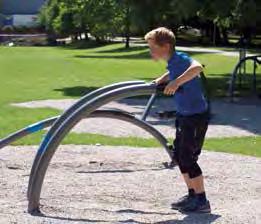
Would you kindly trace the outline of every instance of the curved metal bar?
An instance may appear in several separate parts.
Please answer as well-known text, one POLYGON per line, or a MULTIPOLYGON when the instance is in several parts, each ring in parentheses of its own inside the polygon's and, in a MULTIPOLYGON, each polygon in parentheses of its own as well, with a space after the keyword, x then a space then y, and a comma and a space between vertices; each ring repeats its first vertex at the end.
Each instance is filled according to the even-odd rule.
POLYGON ((47 133, 45 137, 41 143, 34 160, 30 175, 30 177, 34 175, 32 172, 34 172, 36 166, 39 160, 38 157, 40 157, 43 150, 51 137, 57 130, 62 123, 73 113, 87 102, 102 94, 112 90, 115 89, 127 86, 133 85, 144 84, 144 81, 124 81, 126 82, 121 82, 112 84, 98 89, 84 96, 69 108, 66 110, 64 112, 56 121, 47 133))
POLYGON ((41 130, 52 125, 57 119, 60 116, 55 116, 57 117, 54 117, 32 124, 31 125, 19 130, 14 133, 13 133, 2 139, 0 139, 0 149, 10 144, 15 141, 28 135, 32 134, 41 130))
MULTIPOLYGON (((92 100, 91 100, 80 108, 65 121, 59 128, 56 133, 52 136, 46 136, 44 141, 48 142, 47 143, 45 148, 41 148, 41 157, 39 162, 35 168, 35 172, 30 173, 34 173, 31 184, 31 189, 28 193, 28 198, 29 202, 28 207, 28 212, 32 213, 39 210, 39 203, 41 190, 44 178, 49 164, 57 148, 63 139, 69 132, 81 119, 90 114, 99 107, 113 100, 120 99, 127 97, 141 95, 146 95, 155 93, 157 90, 157 86, 154 84, 143 84, 137 85, 129 86, 110 91, 99 96, 92 100)), ((167 152, 172 159, 171 152, 167 150, 167 152)))
POLYGON ((261 60, 257 59, 261 57, 261 55, 257 55, 255 56, 249 56, 242 59, 238 62, 234 68, 231 78, 229 88, 229 96, 232 100, 233 98, 234 88, 235 86, 236 78, 238 71, 238 70, 241 66, 241 64, 248 60, 252 60, 259 64, 261 64, 261 60))

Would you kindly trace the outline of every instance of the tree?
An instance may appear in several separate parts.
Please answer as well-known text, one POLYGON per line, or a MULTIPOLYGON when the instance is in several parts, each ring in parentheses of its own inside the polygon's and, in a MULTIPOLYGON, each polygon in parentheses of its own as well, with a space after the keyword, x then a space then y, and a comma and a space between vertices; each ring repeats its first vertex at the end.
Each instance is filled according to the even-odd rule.
POLYGON ((235 4, 235 0, 228 1, 210 0, 205 0, 201 2, 201 6, 199 11, 198 12, 199 17, 204 20, 212 27, 211 32, 212 30, 212 39, 214 44, 222 42, 221 41, 220 31, 221 33, 222 31, 223 41, 224 43, 228 43, 227 30, 230 27, 233 20, 232 15, 232 11, 235 4))
POLYGON ((251 35, 256 29, 257 25, 261 19, 256 8, 260 7, 260 1, 254 0, 232 0, 228 1, 212 0, 141 0, 49 0, 40 12, 39 18, 41 23, 46 29, 48 33, 65 36, 71 35, 76 39, 81 38, 84 32, 88 40, 88 33, 95 37, 97 41, 103 41, 116 35, 123 35, 126 39, 126 46, 128 49, 131 34, 143 34, 149 30, 159 26, 166 26, 176 30, 181 25, 185 25, 193 23, 194 26, 200 26, 205 31, 205 35, 212 39, 215 45, 219 43, 223 40, 223 43, 228 43, 228 39, 227 30, 234 28, 244 35, 244 37, 250 39, 251 35))
POLYGON ((238 0, 236 4, 234 11, 233 9, 234 23, 235 27, 239 30, 242 35, 242 37, 250 43, 252 34, 256 27, 258 22, 260 21, 260 15, 257 14, 257 8, 258 6, 256 1, 254 0, 248 0, 242 1, 244 0, 238 0))
POLYGON ((108 36, 112 35, 116 28, 117 14, 116 5, 114 0, 49 0, 43 8, 40 13, 39 18, 40 22, 49 32, 64 36, 73 35, 76 39, 78 35, 81 39, 81 32, 86 34, 89 32, 99 40, 104 40, 108 36))
POLYGON ((130 43, 130 34, 131 18, 133 10, 132 5, 133 7, 133 2, 132 2, 128 0, 116 0, 115 2, 118 7, 117 8, 118 15, 119 21, 118 19, 119 30, 117 30, 123 33, 124 33, 125 39, 126 37, 125 48, 129 48, 130 46, 129 41, 130 43))

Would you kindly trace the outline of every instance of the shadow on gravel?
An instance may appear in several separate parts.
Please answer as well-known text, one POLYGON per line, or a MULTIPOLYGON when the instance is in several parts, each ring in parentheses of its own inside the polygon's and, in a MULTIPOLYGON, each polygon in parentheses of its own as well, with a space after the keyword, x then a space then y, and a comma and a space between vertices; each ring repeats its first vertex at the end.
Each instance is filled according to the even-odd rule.
POLYGON ((182 220, 169 220, 161 222, 155 222, 155 224, 189 224, 193 223, 196 224, 210 224, 217 220, 217 219, 221 217, 220 215, 214 214, 187 214, 187 216, 182 220))
POLYGON ((96 174, 103 173, 127 173, 136 172, 151 171, 160 171, 165 169, 167 168, 157 168, 153 169, 144 169, 130 170, 126 169, 118 170, 101 170, 85 171, 79 171, 75 173, 79 173, 84 174, 82 173, 89 174, 93 174, 98 173, 96 174))
POLYGON ((79 222, 97 223, 103 222, 103 223, 108 221, 104 220, 94 220, 82 218, 71 218, 67 217, 55 216, 47 215, 40 213, 42 214, 34 215, 36 216, 46 218, 58 220, 64 221, 79 222))
MULTIPOLYGON (((190 214, 192 215, 188 215, 182 220, 178 220, 172 219, 174 220, 169 220, 157 222, 151 222, 154 224, 192 224, 190 223, 197 224, 210 224, 214 222, 216 220, 221 217, 220 215, 212 214, 190 214)), ((129 220, 123 220, 118 222, 121 223, 128 223, 145 224, 150 224, 147 222, 142 222, 136 221, 133 219, 127 219, 129 220)), ((135 213, 150 214, 155 214, 166 215, 170 215, 167 213, 147 213, 143 213, 143 211, 139 211, 135 213)))
POLYGON ((151 211, 153 212, 148 211, 144 211, 131 209, 125 209, 116 211, 118 213, 125 213, 140 214, 150 214, 165 215, 171 215, 176 213, 173 212, 165 213, 161 212, 157 212, 151 211))
MULTIPOLYGON (((216 220, 222 216, 215 214, 189 214, 182 220, 174 220, 176 219, 163 221, 155 222, 143 222, 135 221, 134 219, 122 220, 121 221, 115 220, 115 223, 127 223, 146 224, 152 224, 150 223, 157 224, 192 224, 190 223, 197 224, 210 224, 214 222, 216 220)), ((47 218, 64 221, 80 222, 97 223, 103 222, 104 223, 109 222, 107 223, 112 223, 112 221, 102 220, 94 220, 82 218, 72 218, 56 216, 52 216, 43 214, 38 214, 40 215, 35 215, 37 216, 47 218)), ((151 212, 147 212, 139 210, 126 209, 124 210, 119 210, 115 212, 120 213, 124 213, 143 214, 147 214, 166 215, 175 215, 176 213, 151 212)))
MULTIPOLYGON (((78 218, 73 218, 58 216, 51 215, 47 215, 41 212, 36 212, 38 213, 32 214, 32 216, 45 218, 58 220, 62 221, 81 222, 85 222, 92 223, 92 222, 96 223, 103 222, 108 222, 105 220, 92 219, 78 218)), ((105 211, 107 211, 106 209, 105 211)))

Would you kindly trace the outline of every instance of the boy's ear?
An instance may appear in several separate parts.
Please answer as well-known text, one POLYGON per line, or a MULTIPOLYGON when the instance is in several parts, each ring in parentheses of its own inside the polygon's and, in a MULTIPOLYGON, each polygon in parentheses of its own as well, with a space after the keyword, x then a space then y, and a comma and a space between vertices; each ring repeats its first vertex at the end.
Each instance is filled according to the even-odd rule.
POLYGON ((171 47, 172 47, 171 44, 167 43, 165 45, 169 52, 170 51, 172 50, 171 47))

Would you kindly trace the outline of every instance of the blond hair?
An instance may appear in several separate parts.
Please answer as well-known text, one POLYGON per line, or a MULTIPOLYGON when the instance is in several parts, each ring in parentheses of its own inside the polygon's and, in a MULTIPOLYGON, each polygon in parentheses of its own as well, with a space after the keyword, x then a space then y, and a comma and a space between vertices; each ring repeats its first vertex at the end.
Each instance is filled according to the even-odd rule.
POLYGON ((175 48, 176 40, 174 33, 169 29, 165 27, 160 27, 155 29, 154 29, 147 33, 144 38, 148 42, 149 40, 153 40, 157 45, 162 46, 165 44, 170 44, 173 49, 175 48))

